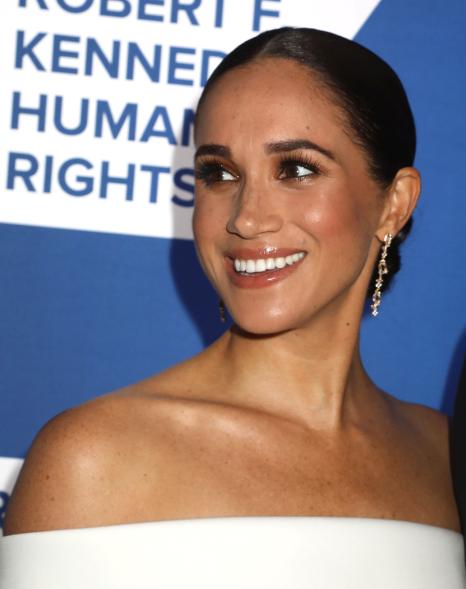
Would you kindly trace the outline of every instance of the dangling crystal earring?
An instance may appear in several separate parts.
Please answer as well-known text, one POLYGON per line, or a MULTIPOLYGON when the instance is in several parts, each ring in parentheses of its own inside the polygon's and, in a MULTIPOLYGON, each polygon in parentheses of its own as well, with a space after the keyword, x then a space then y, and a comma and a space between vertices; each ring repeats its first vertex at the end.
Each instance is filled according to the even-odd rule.
POLYGON ((226 312, 225 305, 222 299, 220 299, 219 302, 219 307, 220 321, 223 323, 227 322, 226 321, 226 312))
POLYGON ((388 249, 390 247, 392 240, 392 235, 388 232, 384 237, 384 244, 382 250, 380 259, 378 265, 378 275, 375 284, 375 290, 372 297, 372 303, 371 305, 372 313, 371 313, 374 317, 378 315, 378 309, 381 303, 381 296, 382 298, 381 290, 383 282, 383 275, 388 273, 386 261, 388 249))

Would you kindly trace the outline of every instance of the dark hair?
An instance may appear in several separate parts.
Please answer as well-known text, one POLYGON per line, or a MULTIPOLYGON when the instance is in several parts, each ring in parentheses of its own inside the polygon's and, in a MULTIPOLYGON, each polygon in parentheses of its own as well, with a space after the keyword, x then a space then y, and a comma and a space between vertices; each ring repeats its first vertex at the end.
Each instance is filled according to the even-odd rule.
MULTIPOLYGON (((208 80, 199 101, 198 112, 209 91, 224 74, 237 67, 243 66, 257 59, 272 57, 288 59, 307 67, 332 94, 344 112, 353 138, 366 152, 370 174, 383 187, 388 187, 399 169, 413 164, 416 145, 415 123, 407 97, 401 82, 394 70, 384 61, 371 51, 355 42, 331 33, 314 29, 285 27, 262 33, 240 45, 224 58, 208 80)), ((412 217, 393 239, 386 261, 388 270, 381 290, 385 290, 400 267, 399 247, 411 230, 412 222, 412 217)), ((377 273, 377 264, 374 269, 368 293, 371 294, 377 273)))

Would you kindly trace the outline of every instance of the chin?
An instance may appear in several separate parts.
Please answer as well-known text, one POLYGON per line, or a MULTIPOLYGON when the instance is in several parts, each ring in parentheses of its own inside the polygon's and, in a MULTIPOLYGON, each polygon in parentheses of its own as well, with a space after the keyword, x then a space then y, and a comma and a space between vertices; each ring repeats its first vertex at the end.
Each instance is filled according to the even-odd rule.
POLYGON ((296 328, 297 322, 290 317, 283 314, 270 314, 272 313, 262 314, 257 312, 253 314, 237 313, 232 315, 233 320, 238 329, 251 335, 263 336, 270 335, 276 335, 290 330, 296 328))

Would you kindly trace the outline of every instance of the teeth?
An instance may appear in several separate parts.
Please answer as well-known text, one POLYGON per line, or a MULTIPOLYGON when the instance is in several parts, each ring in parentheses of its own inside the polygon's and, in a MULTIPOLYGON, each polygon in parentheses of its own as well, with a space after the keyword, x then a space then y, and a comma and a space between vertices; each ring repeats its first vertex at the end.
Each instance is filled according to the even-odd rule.
POLYGON ((256 261, 255 268, 256 272, 264 272, 266 269, 266 263, 264 259, 260 259, 256 261))
POLYGON ((248 274, 259 273, 271 270, 284 268, 285 266, 294 264, 304 258, 305 254, 304 252, 299 252, 285 257, 259 259, 255 260, 250 259, 246 260, 238 259, 234 259, 234 267, 237 272, 247 273, 248 274))
POLYGON ((286 260, 284 257, 280 257, 275 259, 275 263, 276 267, 280 269, 285 267, 286 265, 286 260))
POLYGON ((253 260, 247 260, 246 265, 246 272, 249 273, 255 273, 255 261, 253 260))

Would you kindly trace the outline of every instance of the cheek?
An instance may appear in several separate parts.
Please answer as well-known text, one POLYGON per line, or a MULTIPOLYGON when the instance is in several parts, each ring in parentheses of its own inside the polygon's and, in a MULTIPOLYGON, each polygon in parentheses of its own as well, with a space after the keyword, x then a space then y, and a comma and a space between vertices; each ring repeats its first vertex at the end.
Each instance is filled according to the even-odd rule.
POLYGON ((221 244, 224 233, 225 223, 221 212, 217 206, 208 198, 196 197, 192 220, 192 224, 195 246, 200 263, 209 279, 212 280, 216 272, 214 266, 214 262, 219 258, 215 255, 215 249, 221 244))
POLYGON ((359 237, 365 239, 368 232, 368 223, 365 217, 362 204, 352 195, 342 191, 336 194, 321 194, 313 200, 312 205, 304 207, 301 211, 301 226, 317 240, 322 246, 333 244, 338 247, 347 247, 349 240, 353 242, 359 237))
POLYGON ((202 211, 198 205, 195 200, 193 212, 192 221, 192 225, 194 237, 196 243, 198 242, 200 237, 202 234, 202 226, 203 224, 202 211))
POLYGON ((205 264, 207 252, 206 251, 206 245, 211 242, 211 237, 209 233, 212 229, 212 224, 208 222, 208 214, 204 207, 195 205, 193 213, 192 223, 194 242, 198 257, 205 272, 207 270, 205 264))
POLYGON ((225 236, 227 224, 231 213, 231 195, 223 193, 217 193, 200 188, 196 188, 195 193, 193 217, 192 220, 193 231, 196 238, 203 241, 213 240, 217 240, 225 236))
POLYGON ((213 217, 215 214, 215 209, 209 201, 196 195, 194 204, 194 208, 192 222, 193 231, 196 242, 202 241, 209 236, 216 226, 216 222, 213 222, 213 217))

